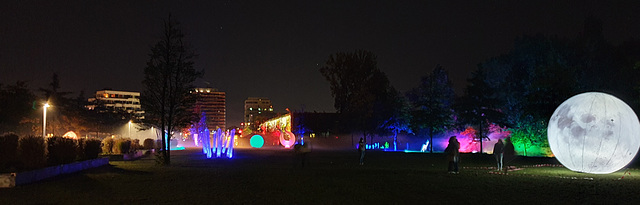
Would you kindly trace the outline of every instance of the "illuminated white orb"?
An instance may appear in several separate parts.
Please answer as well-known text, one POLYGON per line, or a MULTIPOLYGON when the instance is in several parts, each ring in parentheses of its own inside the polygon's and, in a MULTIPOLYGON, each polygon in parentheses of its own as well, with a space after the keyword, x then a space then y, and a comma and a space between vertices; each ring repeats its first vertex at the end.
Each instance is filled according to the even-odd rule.
POLYGON ((550 119, 547 132, 550 147, 557 160, 570 170, 596 174, 608 174, 621 169, 629 163, 635 156, 640 146, 640 122, 632 109, 620 99, 608 94, 596 92, 588 92, 571 97, 560 105, 555 111, 550 119))

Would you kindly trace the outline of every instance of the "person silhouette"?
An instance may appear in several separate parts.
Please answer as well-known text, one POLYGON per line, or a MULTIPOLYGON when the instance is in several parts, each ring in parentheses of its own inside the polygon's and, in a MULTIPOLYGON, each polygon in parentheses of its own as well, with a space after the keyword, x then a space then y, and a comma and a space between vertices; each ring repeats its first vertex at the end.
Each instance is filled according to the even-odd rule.
POLYGON ((503 165, 505 173, 508 171, 509 167, 509 165, 508 164, 514 160, 516 156, 516 154, 514 146, 510 138, 506 138, 503 152, 504 154, 504 163, 503 165))
POLYGON ((360 160, 359 165, 363 165, 364 163, 364 159, 366 148, 366 144, 363 138, 360 138, 359 145, 358 149, 360 154, 360 160))
POLYGON ((504 145, 504 144, 501 139, 498 139, 498 142, 494 145, 493 154, 496 160, 497 165, 497 169, 498 171, 502 170, 503 163, 504 145))
POLYGON ((444 152, 447 156, 448 162, 448 173, 457 174, 459 173, 459 169, 458 166, 460 154, 459 153, 460 144, 457 139, 456 136, 451 136, 449 139, 449 143, 444 152))

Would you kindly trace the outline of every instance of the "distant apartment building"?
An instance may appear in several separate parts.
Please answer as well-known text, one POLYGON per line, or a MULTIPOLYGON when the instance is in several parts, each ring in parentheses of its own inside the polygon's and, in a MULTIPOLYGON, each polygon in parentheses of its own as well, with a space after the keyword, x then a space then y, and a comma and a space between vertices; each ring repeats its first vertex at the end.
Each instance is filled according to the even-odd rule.
POLYGON ((101 90, 97 91, 94 97, 88 99, 89 105, 85 106, 90 110, 95 110, 99 112, 109 112, 124 111, 128 113, 132 114, 135 119, 144 119, 144 112, 141 107, 140 100, 140 92, 119 91, 111 90, 101 90))
POLYGON ((259 124, 275 116, 271 102, 268 98, 254 97, 250 97, 245 101, 244 112, 244 120, 245 126, 251 126, 255 123, 259 124), (260 121, 262 122, 255 122, 260 121))
POLYGON ((226 127, 226 93, 212 88, 196 88, 191 92, 198 96, 194 110, 194 112, 198 117, 204 111, 206 118, 207 127, 211 130, 218 128, 225 129, 226 127), (199 109, 199 113, 195 113, 198 111, 199 109))

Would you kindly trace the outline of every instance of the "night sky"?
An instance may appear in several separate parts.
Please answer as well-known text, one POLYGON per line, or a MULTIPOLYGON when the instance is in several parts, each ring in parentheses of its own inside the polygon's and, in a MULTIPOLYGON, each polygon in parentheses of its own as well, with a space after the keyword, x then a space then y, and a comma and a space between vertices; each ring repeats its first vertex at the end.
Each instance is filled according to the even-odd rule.
POLYGON ((328 84, 318 70, 331 54, 365 49, 376 54, 379 68, 387 74, 393 86, 402 92, 417 86, 420 76, 427 75, 438 63, 448 70, 458 94, 462 94, 466 80, 479 62, 509 52, 516 36, 538 34, 553 35, 563 38, 575 38, 582 29, 584 20, 590 14, 602 20, 605 37, 614 44, 639 36, 640 28, 640 4, 635 1, 622 2, 594 1, 351 1, 193 1, 186 2, 137 0, 115 1, 25 1, 11 0, 0 5, 0 84, 12 84, 19 80, 26 81, 38 96, 42 97, 37 88, 47 86, 53 73, 58 73, 61 80, 61 90, 74 92, 70 97, 75 97, 81 89, 89 96, 97 90, 108 88, 117 90, 142 91, 143 69, 148 58, 149 49, 161 36, 162 22, 170 13, 187 35, 186 39, 200 56, 195 61, 195 68, 206 71, 204 77, 196 82, 196 86, 216 88, 227 93, 227 126, 239 125, 242 118, 244 100, 248 97, 269 97, 277 112, 285 112, 285 107, 295 110, 335 112, 328 84))

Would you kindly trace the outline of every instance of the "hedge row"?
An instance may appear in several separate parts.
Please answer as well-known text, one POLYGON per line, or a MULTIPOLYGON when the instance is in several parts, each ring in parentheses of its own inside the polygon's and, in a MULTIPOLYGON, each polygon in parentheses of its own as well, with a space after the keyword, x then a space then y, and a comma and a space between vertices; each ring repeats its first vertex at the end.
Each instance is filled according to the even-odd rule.
POLYGON ((138 150, 143 148, 140 144, 138 139, 118 138, 115 139, 111 138, 105 138, 102 142, 102 152, 106 154, 124 154, 134 152, 138 150))
POLYGON ((53 137, 49 138, 45 141, 43 137, 37 136, 20 137, 14 134, 5 134, 0 136, 0 172, 7 172, 21 170, 26 170, 61 164, 68 163, 78 160, 94 159, 97 158, 101 151, 101 141, 94 138, 77 140, 60 137, 53 137))

